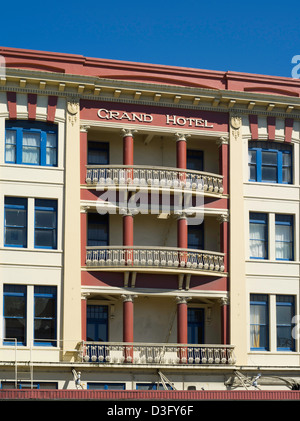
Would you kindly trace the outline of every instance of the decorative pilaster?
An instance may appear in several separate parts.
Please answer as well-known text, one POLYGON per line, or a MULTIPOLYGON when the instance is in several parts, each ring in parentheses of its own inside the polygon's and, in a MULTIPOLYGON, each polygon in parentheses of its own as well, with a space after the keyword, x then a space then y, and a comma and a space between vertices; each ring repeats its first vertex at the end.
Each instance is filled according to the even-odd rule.
MULTIPOLYGON (((66 114, 65 164, 64 193, 64 243, 63 248, 64 252, 63 257, 64 276, 63 289, 63 306, 64 310, 62 323, 63 333, 62 332, 64 350, 75 349, 79 339, 82 335, 81 320, 81 239, 80 202, 80 175, 78 170, 80 167, 80 138, 79 115, 79 102, 76 100, 70 100, 67 105, 66 114)), ((64 355, 69 358, 69 352, 64 355)))
MULTIPOLYGON (((247 302, 245 255, 245 210, 244 189, 243 174, 245 162, 244 161, 244 146, 242 134, 242 118, 234 114, 230 114, 230 146, 229 151, 230 159, 230 198, 230 236, 229 240, 230 246, 229 264, 230 270, 230 343, 234 343, 236 347, 236 357, 240 364, 247 364, 247 332, 244 326, 247 326, 247 302)), ((252 127, 252 135, 254 135, 254 127, 252 127)))

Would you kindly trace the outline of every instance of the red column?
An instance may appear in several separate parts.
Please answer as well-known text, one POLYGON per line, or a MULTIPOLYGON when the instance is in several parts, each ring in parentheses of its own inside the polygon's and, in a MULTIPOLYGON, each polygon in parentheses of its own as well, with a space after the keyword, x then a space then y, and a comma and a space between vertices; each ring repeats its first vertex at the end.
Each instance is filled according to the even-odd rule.
POLYGON ((133 135, 134 131, 126 129, 122 129, 123 137, 123 164, 126 165, 133 165, 134 161, 134 154, 133 135))
MULTIPOLYGON (((136 296, 130 295, 122 295, 123 301, 123 342, 128 343, 133 343, 134 337, 134 331, 133 324, 134 326, 133 305, 133 301, 136 296)), ((125 362, 133 362, 133 346, 125 346, 125 362)))
POLYGON ((178 218, 177 225, 177 244, 178 248, 187 248, 188 244, 188 228, 187 219, 185 214, 181 214, 178 218))
MULTIPOLYGON (((133 134, 133 130, 122 129, 123 137, 123 165, 133 165, 134 161, 134 155, 133 134)), ((133 246, 133 216, 128 213, 123 216, 123 246, 133 246)), ((132 250, 128 250, 125 254, 126 254, 126 261, 130 258, 130 254, 132 254, 132 250)), ((132 179, 132 174, 131 177, 127 170, 127 179, 130 178, 132 179)), ((128 199, 129 201, 129 196, 128 199)))
POLYGON ((223 177, 223 194, 227 194, 229 193, 228 189, 229 185, 229 154, 228 147, 229 149, 228 143, 228 139, 222 137, 219 142, 219 163, 220 173, 223 177))
POLYGON ((187 332, 187 300, 184 298, 179 298, 181 297, 177 298, 177 342, 180 344, 187 344, 188 339, 187 332))
POLYGON ((87 249, 86 251, 87 241, 87 217, 88 217, 87 213, 85 209, 83 209, 80 215, 81 227, 81 266, 85 266, 86 264, 86 257, 87 249))
POLYGON ((224 299, 221 299, 221 332, 222 336, 221 340, 223 345, 229 344, 229 337, 228 318, 228 302, 226 298, 222 298, 224 299))
POLYGON ((187 151, 186 140, 186 136, 182 134, 182 135, 177 134, 176 149, 176 162, 177 168, 186 169, 187 163, 187 151))
POLYGON ((81 326, 82 334, 81 334, 83 342, 84 341, 86 341, 86 337, 87 317, 87 296, 86 294, 82 294, 81 301, 81 326))
MULTIPOLYGON (((177 297, 177 340, 178 344, 187 344, 188 340, 188 317, 187 298, 181 297, 177 297)), ((181 363, 186 363, 188 358, 187 351, 187 347, 180 347, 178 356, 181 363)))
POLYGON ((220 227, 220 238, 221 252, 224 253, 224 271, 228 273, 228 267, 229 259, 228 261, 229 241, 229 217, 226 215, 222 215, 219 217, 220 227))
POLYGON ((88 127, 81 127, 80 134, 80 184, 83 185, 86 183, 87 162, 88 146, 87 131, 88 127))
POLYGON ((133 246, 133 234, 134 236, 133 227, 133 216, 129 213, 128 213, 123 216, 123 245, 126 246, 133 246))

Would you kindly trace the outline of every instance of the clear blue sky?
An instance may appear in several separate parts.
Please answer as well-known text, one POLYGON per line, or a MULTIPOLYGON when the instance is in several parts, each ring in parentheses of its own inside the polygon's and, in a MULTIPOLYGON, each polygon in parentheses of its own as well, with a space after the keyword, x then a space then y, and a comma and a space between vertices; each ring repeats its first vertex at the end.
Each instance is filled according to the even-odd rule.
POLYGON ((277 4, 272 1, 246 1, 184 0, 123 1, 117 0, 109 0, 93 1, 89 0, 59 1, 55 0, 47 2, 34 0, 27 3, 5 2, 1 5, 0 45, 6 47, 22 48, 82 55, 92 57, 223 71, 232 71, 290 77, 293 66, 291 62, 293 56, 300 55, 300 3, 296 1, 282 2, 277 4))

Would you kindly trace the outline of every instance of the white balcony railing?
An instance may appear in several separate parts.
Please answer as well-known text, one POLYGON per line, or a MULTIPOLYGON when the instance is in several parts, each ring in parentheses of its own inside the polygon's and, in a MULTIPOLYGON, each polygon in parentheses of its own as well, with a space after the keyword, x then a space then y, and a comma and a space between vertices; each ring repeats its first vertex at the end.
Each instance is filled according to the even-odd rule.
POLYGON ((140 187, 147 186, 166 188, 185 188, 206 193, 223 194, 223 176, 215 174, 203 172, 166 167, 136 166, 137 165, 129 166, 119 165, 95 166, 87 165, 86 182, 89 185, 96 185, 102 187, 115 185, 116 186, 132 184, 140 187))
POLYGON ((135 246, 131 247, 127 246, 103 246, 101 247, 87 247, 86 254, 86 262, 87 266, 104 267, 126 267, 130 266, 138 268, 138 267, 178 269, 201 270, 207 271, 224 272, 224 254, 216 252, 189 249, 141 246, 135 246))
POLYGON ((235 364, 236 361, 234 353, 234 347, 229 345, 202 345, 180 344, 123 343, 95 342, 82 342, 78 353, 79 361, 83 363, 123 364, 128 363, 136 364, 157 365, 161 364, 168 365, 176 365, 174 364, 188 365, 215 364, 213 365, 235 364))

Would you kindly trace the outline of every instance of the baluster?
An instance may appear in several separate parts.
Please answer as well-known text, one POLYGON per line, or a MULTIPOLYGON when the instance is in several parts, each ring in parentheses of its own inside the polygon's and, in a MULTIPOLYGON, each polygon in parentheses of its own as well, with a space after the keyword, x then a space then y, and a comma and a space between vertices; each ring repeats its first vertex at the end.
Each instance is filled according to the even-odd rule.
POLYGON ((135 265, 139 265, 140 261, 139 254, 139 250, 133 250, 133 264, 135 265))
POLYGON ((205 348, 201 348, 201 362, 205 364, 207 363, 207 349, 205 348))
POLYGON ((86 178, 86 182, 87 184, 91 184, 92 180, 92 171, 91 169, 87 169, 86 178))
POLYGON ((106 184, 109 185, 113 184, 112 170, 110 169, 106 169, 106 184))

